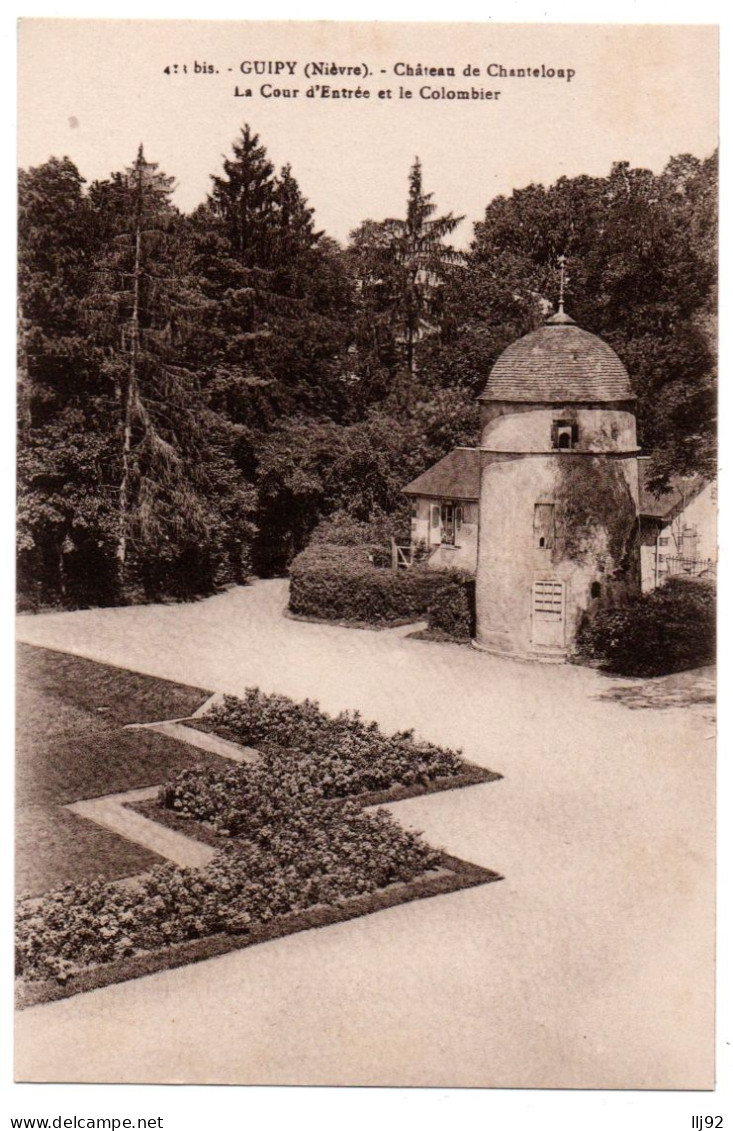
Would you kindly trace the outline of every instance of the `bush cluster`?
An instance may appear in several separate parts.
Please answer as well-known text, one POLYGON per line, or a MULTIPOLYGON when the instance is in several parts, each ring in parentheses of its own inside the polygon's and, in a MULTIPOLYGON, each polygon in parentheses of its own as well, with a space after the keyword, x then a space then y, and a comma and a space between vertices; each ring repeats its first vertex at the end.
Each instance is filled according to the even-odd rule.
POLYGON ((325 800, 347 798, 400 785, 427 785, 434 779, 459 775, 466 766, 459 752, 426 742, 415 742, 412 730, 385 736, 375 722, 366 723, 357 712, 344 712, 332 719, 309 700, 299 705, 284 696, 266 695, 255 688, 247 689, 242 699, 230 697, 206 716, 207 723, 217 732, 263 752, 259 764, 236 764, 226 768, 185 770, 161 787, 158 804, 183 816, 206 822, 223 835, 260 837, 262 830, 292 820, 299 810, 325 800))
POLYGON ((295 614, 331 620, 341 620, 380 625, 424 617, 442 583, 441 574, 424 567, 396 570, 379 566, 384 560, 384 548, 379 546, 341 546, 320 544, 311 546, 295 558, 290 568, 290 610, 295 614))
POLYGON ((54 977, 62 981, 77 971, 185 941, 223 933, 246 933, 251 927, 287 913, 322 905, 334 905, 398 881, 409 882, 440 863, 440 856, 416 834, 401 829, 385 810, 367 814, 348 802, 301 807, 289 813, 288 819, 252 841, 235 841, 219 851, 210 865, 202 869, 183 869, 173 865, 161 865, 129 887, 98 881, 72 885, 38 899, 22 901, 19 906, 15 972, 30 980, 54 977))
POLYGON ((579 658, 600 662, 603 670, 623 675, 652 677, 685 670, 713 662, 715 658, 715 589, 710 583, 694 579, 672 578, 659 588, 632 599, 623 607, 601 611, 592 621, 582 626, 577 641, 579 658))
POLYGON ((391 538, 402 540, 409 539, 409 520, 405 530, 404 521, 400 514, 387 514, 377 509, 367 521, 359 520, 344 510, 337 510, 332 514, 321 519, 311 535, 309 546, 322 545, 357 546, 364 545, 379 546, 388 557, 391 538))
POLYGON ((475 580, 457 571, 444 576, 442 585, 438 588, 428 609, 428 630, 461 642, 468 642, 475 634, 475 580))

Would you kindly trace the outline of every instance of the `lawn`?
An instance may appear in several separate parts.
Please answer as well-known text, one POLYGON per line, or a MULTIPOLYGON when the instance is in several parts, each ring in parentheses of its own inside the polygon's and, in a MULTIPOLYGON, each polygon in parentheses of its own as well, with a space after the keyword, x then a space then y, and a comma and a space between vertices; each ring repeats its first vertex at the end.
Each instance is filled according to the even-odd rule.
POLYGON ((144 849, 64 810, 64 806, 74 801, 156 784, 184 769, 215 767, 221 760, 163 735, 145 730, 125 731, 123 725, 191 715, 209 696, 203 691, 41 648, 19 644, 17 657, 16 878, 18 891, 39 894, 67 882, 103 876, 109 880, 132 875, 159 863, 161 859, 144 849))

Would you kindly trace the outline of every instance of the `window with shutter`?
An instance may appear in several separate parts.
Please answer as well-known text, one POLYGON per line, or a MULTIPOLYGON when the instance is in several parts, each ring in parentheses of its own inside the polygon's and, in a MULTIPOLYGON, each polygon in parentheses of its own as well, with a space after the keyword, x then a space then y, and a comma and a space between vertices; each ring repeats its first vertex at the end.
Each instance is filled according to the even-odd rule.
POLYGON ((439 545, 441 541, 441 527, 440 504, 431 504, 430 509, 430 524, 429 541, 431 546, 439 545))

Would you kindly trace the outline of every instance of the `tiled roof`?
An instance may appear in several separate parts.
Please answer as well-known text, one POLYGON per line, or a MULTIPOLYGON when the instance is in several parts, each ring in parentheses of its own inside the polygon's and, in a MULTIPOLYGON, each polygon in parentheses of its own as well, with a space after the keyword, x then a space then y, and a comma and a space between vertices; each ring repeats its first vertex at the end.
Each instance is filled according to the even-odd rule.
POLYGON ((566 314, 553 316, 539 329, 517 340, 502 353, 491 370, 485 390, 478 399, 482 401, 504 401, 546 403, 624 401, 633 399, 633 393, 626 369, 616 353, 600 338, 581 329, 566 314))
POLYGON ((642 517, 656 519, 666 523, 676 517, 707 485, 709 481, 700 475, 686 478, 672 476, 668 489, 660 495, 653 494, 646 483, 650 468, 646 460, 640 460, 639 465, 639 512, 642 517))
POLYGON ((452 499, 475 501, 479 499, 480 477, 480 461, 479 450, 475 448, 456 448, 403 489, 406 494, 452 499))

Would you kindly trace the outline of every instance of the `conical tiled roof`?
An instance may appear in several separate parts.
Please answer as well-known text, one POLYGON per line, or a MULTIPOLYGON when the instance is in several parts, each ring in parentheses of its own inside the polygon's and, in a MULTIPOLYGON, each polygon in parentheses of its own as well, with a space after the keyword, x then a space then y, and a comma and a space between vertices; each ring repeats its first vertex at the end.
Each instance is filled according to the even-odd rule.
POLYGON ((517 340, 501 354, 491 371, 480 401, 506 401, 544 403, 626 401, 635 399, 628 374, 617 354, 600 338, 580 328, 563 310, 547 319, 541 328, 517 340))

